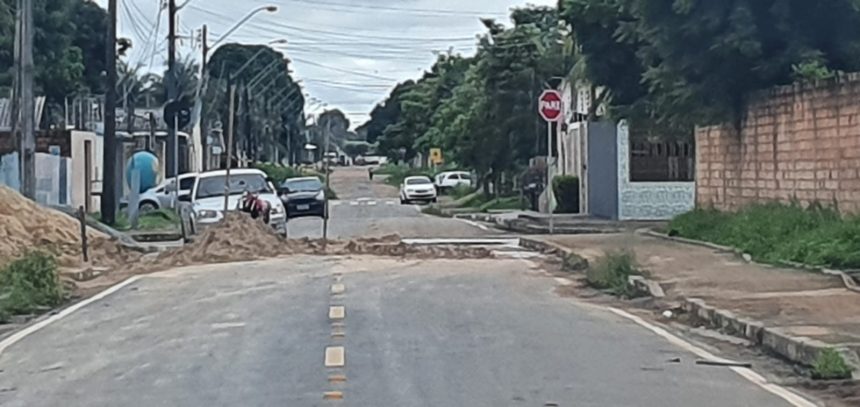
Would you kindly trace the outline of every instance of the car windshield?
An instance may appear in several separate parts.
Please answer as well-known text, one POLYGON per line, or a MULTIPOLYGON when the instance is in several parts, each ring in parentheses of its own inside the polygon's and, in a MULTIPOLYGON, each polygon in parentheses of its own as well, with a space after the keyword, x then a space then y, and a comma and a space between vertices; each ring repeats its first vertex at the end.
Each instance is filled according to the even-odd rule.
MULTIPOLYGON (((231 175, 230 180, 230 195, 235 195, 242 194, 246 192, 257 193, 273 193, 270 187, 264 176, 260 174, 244 174, 242 175, 231 175)), ((220 196, 224 195, 225 180, 226 176, 214 176, 199 179, 200 181, 196 196, 197 199, 202 199, 220 196)))
POLYGON ((422 185, 431 184, 430 180, 426 178, 412 178, 406 180, 406 184, 409 185, 422 185))
POLYGON ((317 191, 322 189, 322 183, 317 179, 302 179, 300 180, 289 180, 283 183, 282 187, 287 189, 292 192, 309 192, 317 191))

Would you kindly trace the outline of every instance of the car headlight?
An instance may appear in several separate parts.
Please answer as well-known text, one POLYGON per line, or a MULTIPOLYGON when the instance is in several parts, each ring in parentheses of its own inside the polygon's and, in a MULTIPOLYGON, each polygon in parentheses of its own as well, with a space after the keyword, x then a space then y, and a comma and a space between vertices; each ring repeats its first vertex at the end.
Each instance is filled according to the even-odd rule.
POLYGON ((211 219, 216 218, 220 215, 219 211, 213 210, 202 210, 198 211, 197 216, 200 219, 211 219))
POLYGON ((325 200, 325 191, 321 190, 316 196, 315 199, 319 201, 321 201, 325 200))
POLYGON ((281 205, 274 205, 271 210, 271 215, 280 215, 284 213, 285 213, 284 207, 281 205))

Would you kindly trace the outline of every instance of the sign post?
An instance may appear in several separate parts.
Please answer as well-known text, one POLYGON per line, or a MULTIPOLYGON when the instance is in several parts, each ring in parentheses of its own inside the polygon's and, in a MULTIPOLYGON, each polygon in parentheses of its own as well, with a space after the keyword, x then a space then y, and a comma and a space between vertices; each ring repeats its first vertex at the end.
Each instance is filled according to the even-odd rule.
POLYGON ((547 168, 546 181, 546 192, 547 208, 549 215, 549 233, 554 235, 554 210, 553 205, 554 195, 552 187, 552 145, 553 123, 563 120, 563 106, 561 93, 556 90, 546 90, 540 95, 538 105, 539 113, 543 119, 547 122, 547 153, 546 164, 547 168))

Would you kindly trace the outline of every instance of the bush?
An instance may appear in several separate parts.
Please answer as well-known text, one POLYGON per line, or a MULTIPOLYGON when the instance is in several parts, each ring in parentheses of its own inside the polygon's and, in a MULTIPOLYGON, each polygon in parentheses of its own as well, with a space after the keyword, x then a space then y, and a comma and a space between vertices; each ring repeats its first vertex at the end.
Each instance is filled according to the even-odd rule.
POLYGON ((722 212, 711 209, 698 209, 677 217, 670 224, 668 233, 689 238, 708 241, 737 248, 751 255, 758 260, 771 263, 794 262, 818 266, 841 268, 860 268, 860 217, 843 218, 835 210, 823 208, 819 205, 812 205, 806 209, 794 204, 790 205, 771 203, 750 206, 735 213, 722 212))
POLYGON ((518 195, 513 197, 504 197, 493 199, 479 206, 478 209, 481 212, 487 212, 491 210, 515 210, 522 209, 522 203, 518 195))
POLYGON ((557 213, 579 213, 580 207, 580 182, 578 177, 565 175, 563 176, 556 176, 553 180, 553 191, 558 202, 557 213))
POLYGON ((256 168, 261 170, 266 173, 267 176, 272 179, 277 186, 287 179, 304 176, 302 173, 290 167, 286 167, 281 165, 270 163, 256 163, 256 168))
POLYGON ((11 263, 0 271, 0 315, 4 319, 11 314, 28 314, 45 307, 53 307, 59 305, 64 299, 62 286, 57 271, 57 265, 53 256, 40 251, 33 251, 27 253, 21 258, 11 263))
POLYGON ((642 274, 639 270, 635 260, 635 254, 627 250, 607 252, 604 256, 596 261, 594 265, 587 270, 586 274, 586 278, 588 282, 592 287, 609 291, 616 295, 627 297, 633 296, 634 292, 628 281, 630 276, 642 274))
POLYGON ((474 189, 472 187, 465 185, 458 185, 453 188, 449 189, 447 192, 449 196, 456 200, 467 196, 473 193, 474 189))
POLYGON ((852 370, 847 364, 840 354, 835 349, 825 349, 819 353, 818 357, 813 367, 812 375, 814 379, 823 380, 837 380, 850 379, 852 376, 852 370))

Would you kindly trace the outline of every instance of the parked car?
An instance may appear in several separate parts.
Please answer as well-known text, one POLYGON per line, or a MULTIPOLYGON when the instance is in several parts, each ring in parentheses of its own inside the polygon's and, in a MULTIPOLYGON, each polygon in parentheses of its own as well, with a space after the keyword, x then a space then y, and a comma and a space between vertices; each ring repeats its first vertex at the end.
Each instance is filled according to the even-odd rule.
POLYGON ((401 204, 407 204, 413 202, 431 202, 435 203, 437 200, 437 193, 434 185, 430 178, 423 176, 414 176, 405 178, 400 187, 400 198, 401 204))
POLYGON ((440 173, 435 176, 435 186, 440 193, 460 186, 472 187, 471 173, 461 171, 449 171, 440 173))
POLYGON ((281 184, 278 193, 283 204, 286 209, 288 219, 292 218, 313 216, 314 217, 326 217, 326 198, 324 185, 317 177, 305 177, 288 179, 281 184))
MULTIPOLYGON (((150 189, 140 194, 139 199, 139 212, 148 212, 164 208, 175 208, 174 200, 175 196, 174 191, 175 179, 171 178, 150 189)), ((179 175, 179 187, 178 196, 186 196, 190 194, 199 173, 187 173, 179 175)), ((128 198, 126 197, 120 201, 120 205, 128 205, 128 198)))
MULTIPOLYGON (((269 225, 282 234, 287 235, 287 221, 285 208, 278 196, 274 187, 263 171, 255 169, 236 169, 230 171, 229 184, 228 211, 234 211, 239 210, 240 201, 246 193, 251 193, 264 200, 272 207, 269 215, 269 225)), ((223 219, 226 171, 218 170, 199 174, 191 194, 182 200, 191 201, 196 223, 201 226, 215 224, 223 219)))

